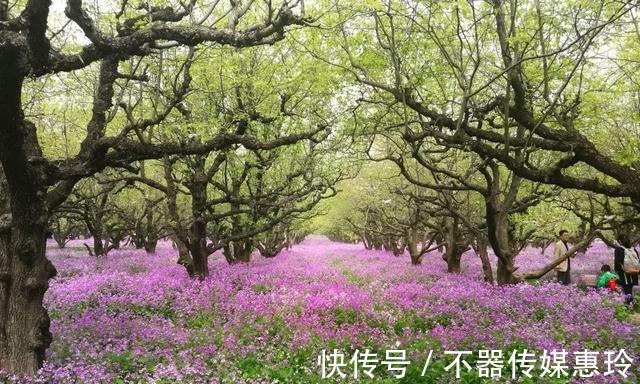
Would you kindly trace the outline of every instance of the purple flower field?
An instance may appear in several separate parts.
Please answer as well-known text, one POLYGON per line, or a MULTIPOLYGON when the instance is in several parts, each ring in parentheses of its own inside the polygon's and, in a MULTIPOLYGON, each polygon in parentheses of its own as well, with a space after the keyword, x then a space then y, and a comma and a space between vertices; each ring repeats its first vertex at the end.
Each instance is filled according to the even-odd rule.
MULTIPOLYGON (((211 258, 211 277, 203 283, 189 279, 183 268, 175 263, 177 255, 168 242, 161 245, 153 256, 138 250, 116 250, 103 259, 91 258, 73 241, 66 250, 51 245, 48 254, 59 271, 46 296, 54 338, 47 362, 37 378, 21 379, 0 376, 0 381, 32 383, 295 383, 354 382, 406 383, 431 382, 484 382, 490 379, 479 377, 479 350, 500 350, 504 358, 503 373, 491 382, 570 382, 569 378, 538 377, 539 367, 532 372, 533 379, 522 377, 513 381, 508 361, 511 351, 527 349, 542 357, 544 351, 566 350, 570 358, 575 351, 599 351, 598 374, 588 378, 574 377, 571 382, 599 383, 637 382, 640 330, 618 295, 545 281, 508 287, 494 287, 483 282, 480 261, 473 253, 464 254, 462 275, 446 274, 446 265, 437 253, 426 256, 421 267, 411 267, 408 257, 398 258, 384 251, 365 251, 361 246, 331 242, 321 237, 313 237, 272 259, 255 258, 250 264, 229 266, 220 255, 211 258), (368 350, 384 361, 386 350, 405 350, 407 365, 404 379, 381 364, 372 371, 374 378, 361 375, 355 380, 349 361, 356 351, 368 350), (322 378, 319 358, 323 349, 331 353, 335 349, 344 353, 345 377, 322 378), (632 361, 626 379, 618 372, 606 375, 604 352, 623 350, 632 361), (452 360, 444 351, 473 351, 466 359, 474 369, 456 380, 453 370, 444 371, 452 360), (431 363, 423 376, 423 367, 431 352, 431 363)), ((598 243, 572 261, 575 282, 582 273, 597 273, 602 262, 611 262, 613 251, 598 243)), ((516 259, 523 270, 543 266, 551 257, 531 248, 516 259)), ((567 358, 568 365, 573 367, 573 359, 567 358)))

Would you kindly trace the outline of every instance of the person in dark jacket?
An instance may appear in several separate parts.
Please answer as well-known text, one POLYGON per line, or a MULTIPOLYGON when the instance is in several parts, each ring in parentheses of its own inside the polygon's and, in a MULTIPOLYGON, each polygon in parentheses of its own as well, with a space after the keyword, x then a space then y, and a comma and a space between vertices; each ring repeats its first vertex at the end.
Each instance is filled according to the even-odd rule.
POLYGON ((617 240, 619 245, 615 248, 614 255, 614 269, 620 278, 620 284, 622 287, 626 303, 631 306, 634 306, 633 287, 638 285, 638 274, 630 274, 624 271, 625 256, 630 252, 634 252, 636 251, 631 249, 631 242, 628 236, 624 235, 619 235, 617 240))

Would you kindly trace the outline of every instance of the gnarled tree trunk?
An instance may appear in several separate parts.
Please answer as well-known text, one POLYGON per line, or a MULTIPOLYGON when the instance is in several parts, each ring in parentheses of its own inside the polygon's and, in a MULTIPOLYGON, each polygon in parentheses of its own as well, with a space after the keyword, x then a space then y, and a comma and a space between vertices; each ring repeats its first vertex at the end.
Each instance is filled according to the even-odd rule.
POLYGON ((149 238, 145 241, 144 246, 144 248, 147 253, 152 254, 156 252, 156 251, 158 240, 157 238, 149 238))
POLYGON ((484 281, 490 283, 494 284, 494 278, 492 269, 488 254, 488 243, 487 239, 483 236, 478 236, 474 245, 474 250, 481 260, 484 278, 484 281))
POLYGON ((204 172, 205 158, 202 156, 197 156, 193 165, 193 169, 194 173, 188 185, 191 194, 192 204, 191 203, 193 222, 191 226, 189 248, 193 262, 194 273, 202 280, 209 275, 208 262, 209 251, 207 245, 207 234, 206 230, 207 222, 205 215, 207 207, 207 188, 208 180, 204 172))
POLYGON ((418 244, 419 240, 415 228, 411 227, 405 230, 406 243, 406 247, 409 253, 412 265, 421 265, 421 258, 422 254, 418 248, 418 244))
POLYGON ((488 237, 497 258, 497 278, 498 284, 514 284, 519 281, 513 276, 516 269, 514 265, 514 259, 516 255, 516 251, 511 244, 511 240, 509 234, 509 218, 507 213, 501 210, 499 205, 497 206, 492 203, 487 203, 487 210, 488 237))
POLYGON ((231 264, 246 263, 250 262, 252 253, 254 249, 253 241, 250 239, 244 239, 246 240, 235 241, 231 241, 223 248, 223 253, 227 261, 231 264))
POLYGON ((3 45, 0 49, 0 263, 0 369, 13 373, 34 374, 41 365, 51 340, 49 329, 50 321, 46 310, 43 306, 43 297, 48 287, 48 280, 56 274, 55 268, 45 256, 45 234, 48 217, 45 198, 47 189, 41 185, 42 176, 39 169, 28 159, 42 156, 36 137, 35 126, 24 120, 20 104, 23 69, 19 68, 20 58, 25 54, 6 37, 12 37, 18 40, 18 36, 7 36, 9 32, 4 32, 3 45))
POLYGON ((169 156, 163 156, 163 165, 164 175, 167 187, 165 192, 166 196, 167 208, 168 214, 173 224, 173 240, 178 250, 178 259, 177 263, 185 267, 189 276, 194 277, 195 273, 193 261, 189 252, 189 241, 187 233, 181 223, 177 205, 177 189, 171 172, 172 170, 172 162, 169 156))
POLYGON ((68 234, 55 231, 54 230, 52 236, 59 248, 64 249, 69 240, 69 238, 68 234))
POLYGON ((178 250, 178 259, 177 264, 184 266, 187 272, 190 277, 194 277, 195 273, 192 259, 190 255, 188 245, 178 236, 174 236, 173 240, 178 250))
POLYGON ((461 256, 465 249, 461 244, 463 243, 457 219, 455 218, 446 217, 444 221, 444 238, 446 246, 443 254, 443 258, 447 264, 447 272, 452 273, 461 273, 461 256))
POLYGON ((499 166, 494 162, 490 162, 491 175, 487 170, 484 174, 487 181, 487 192, 485 196, 485 202, 488 240, 497 258, 497 282, 501 285, 518 283, 520 281, 514 275, 517 268, 514 265, 514 260, 517 255, 518 250, 513 237, 512 224, 509 211, 516 200, 517 194, 520 184, 521 178, 513 174, 510 183, 504 197, 501 187, 500 170, 499 166))
POLYGON ((280 228, 276 227, 268 234, 264 240, 257 243, 256 247, 262 256, 266 258, 272 258, 276 256, 284 248, 289 246, 287 239, 286 232, 280 228))

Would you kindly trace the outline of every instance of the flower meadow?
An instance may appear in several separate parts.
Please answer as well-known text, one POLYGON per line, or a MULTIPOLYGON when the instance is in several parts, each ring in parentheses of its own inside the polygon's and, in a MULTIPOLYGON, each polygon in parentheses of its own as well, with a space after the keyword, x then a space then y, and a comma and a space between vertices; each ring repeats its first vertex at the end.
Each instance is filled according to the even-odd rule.
MULTIPOLYGON (((162 243, 155 255, 132 249, 114 250, 105 258, 91 258, 73 242, 63 250, 51 245, 47 253, 59 271, 46 296, 54 339, 44 367, 35 378, 0 377, 1 381, 23 383, 326 383, 336 382, 415 383, 489 382, 489 378, 480 378, 477 369, 463 370, 458 380, 453 370, 444 371, 453 359, 445 351, 473 351, 464 359, 474 368, 479 361, 478 350, 500 350, 504 358, 504 370, 490 382, 597 383, 638 382, 640 350, 640 329, 618 295, 575 286, 563 286, 547 280, 498 288, 483 282, 480 261, 471 251, 463 255, 462 274, 446 274, 446 265, 438 253, 426 255, 422 266, 412 267, 407 259, 382 251, 368 251, 357 245, 334 243, 322 237, 312 237, 271 259, 256 257, 250 264, 229 266, 219 254, 210 260, 211 275, 204 283, 190 279, 182 267, 176 264, 176 252, 169 243, 162 243), (597 360, 600 374, 590 378, 540 377, 540 366, 531 371, 533 378, 512 378, 507 361, 510 352, 526 349, 542 356, 545 351, 564 350, 570 355, 577 351, 624 351, 633 360, 626 379, 619 374, 605 375, 604 359, 597 360), (406 350, 405 376, 401 379, 381 364, 371 371, 373 378, 361 374, 356 380, 349 358, 367 349, 383 361, 387 350, 406 350), (319 356, 336 350, 344 354, 344 377, 322 378, 319 356), (423 371, 427 357, 431 356, 429 367, 423 371)), ((612 262, 612 251, 599 243, 572 261, 575 282, 580 273, 597 273, 602 262, 612 262)), ((551 256, 530 248, 517 258, 517 265, 532 269, 546 264, 551 256)))

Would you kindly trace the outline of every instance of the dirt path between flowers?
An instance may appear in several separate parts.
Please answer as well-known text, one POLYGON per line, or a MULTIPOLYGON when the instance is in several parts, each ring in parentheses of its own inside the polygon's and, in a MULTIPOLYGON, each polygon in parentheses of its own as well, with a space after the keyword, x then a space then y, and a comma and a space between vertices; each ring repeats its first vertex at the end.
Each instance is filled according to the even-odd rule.
POLYGON ((640 325, 640 313, 632 313, 631 316, 630 321, 632 322, 640 325))

